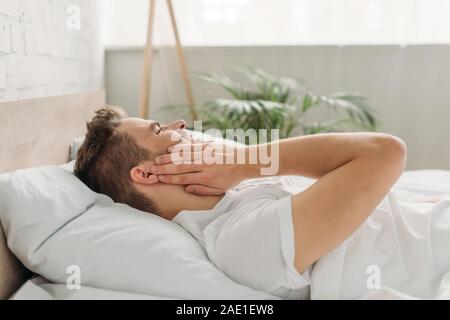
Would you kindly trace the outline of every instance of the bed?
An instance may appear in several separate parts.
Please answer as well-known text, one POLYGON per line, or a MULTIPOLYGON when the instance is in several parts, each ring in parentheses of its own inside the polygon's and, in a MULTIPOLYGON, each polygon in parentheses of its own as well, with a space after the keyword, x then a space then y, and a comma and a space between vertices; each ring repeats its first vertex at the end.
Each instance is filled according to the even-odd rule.
MULTIPOLYGON (((0 104, 0 173, 9 172, 17 169, 28 168, 51 164, 57 165, 65 163, 69 160, 70 145, 73 139, 84 134, 86 121, 91 118, 97 108, 105 104, 105 95, 103 91, 6 103, 0 104)), ((171 299, 171 296, 129 293, 118 290, 108 290, 91 287, 85 287, 77 291, 69 291, 65 285, 52 282, 27 270, 16 258, 7 247, 3 231, 0 225, 0 299, 171 299)), ((404 211, 411 209, 420 214, 437 207, 439 201, 441 208, 450 208, 450 171, 438 170, 418 170, 405 172, 393 188, 393 191, 404 211)), ((324 258, 322 265, 315 269, 313 276, 316 285, 315 298, 343 298, 338 295, 332 296, 331 284, 337 279, 333 265, 341 259, 338 248, 335 253, 324 258)), ((409 299, 414 297, 389 288, 383 288, 360 297, 370 299, 409 299)), ((292 180, 292 184, 301 185, 303 189, 312 184, 311 180, 292 180)), ((450 286, 443 282, 445 291, 440 297, 450 298, 450 286)), ((347 283, 334 283, 337 293, 347 283)), ((365 274, 364 267, 360 273, 365 274)), ((450 277, 444 281, 450 282, 450 277)))
MULTIPOLYGON (((101 91, 87 93, 47 98, 20 101, 0 104, 0 173, 48 164, 62 164, 68 161, 70 144, 74 138, 84 134, 86 121, 93 115, 95 109, 105 104, 105 93, 101 91)), ((21 265, 21 264, 7 248, 2 228, 0 226, 0 299, 8 299, 14 293, 33 275, 21 265)))

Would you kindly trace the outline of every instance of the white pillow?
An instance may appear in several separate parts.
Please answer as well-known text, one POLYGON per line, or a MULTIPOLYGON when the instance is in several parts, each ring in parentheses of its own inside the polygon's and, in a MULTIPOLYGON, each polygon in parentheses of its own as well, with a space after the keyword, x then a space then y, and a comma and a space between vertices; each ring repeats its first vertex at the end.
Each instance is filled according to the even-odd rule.
POLYGON ((9 248, 27 268, 56 283, 66 283, 71 266, 79 266, 81 273, 81 285, 112 290, 185 299, 278 299, 272 296, 235 283, 211 264, 202 248, 188 232, 176 224, 151 214, 136 210, 126 205, 114 203, 109 197, 93 192, 72 174, 73 163, 64 167, 50 166, 22 170, 0 175, 0 220, 6 235, 9 248))
POLYGON ((85 139, 85 136, 81 136, 74 139, 71 144, 70 151, 70 161, 72 161, 76 159, 77 158, 77 154, 79 149, 83 143, 85 139))

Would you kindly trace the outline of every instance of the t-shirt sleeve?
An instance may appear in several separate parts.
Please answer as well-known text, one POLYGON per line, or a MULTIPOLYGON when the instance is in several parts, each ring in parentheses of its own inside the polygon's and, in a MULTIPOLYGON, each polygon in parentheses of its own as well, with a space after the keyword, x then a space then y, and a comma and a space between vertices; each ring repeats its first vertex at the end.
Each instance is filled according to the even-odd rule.
POLYGON ((300 274, 294 266, 295 250, 295 244, 294 229, 292 217, 292 195, 278 200, 278 213, 281 242, 281 249, 284 261, 285 261, 287 270, 287 279, 294 288, 310 285, 310 267, 304 273, 300 274))
MULTIPOLYGON (((235 209, 230 215, 225 223, 214 233, 216 237, 210 257, 213 262, 220 269, 231 278, 238 282, 266 292, 281 296, 285 295, 289 291, 307 287, 310 283, 309 270, 302 274, 298 273, 294 266, 295 247, 291 205, 291 196, 287 196, 280 199, 261 198, 253 201, 249 201, 245 205, 235 209)), ((208 226, 205 230, 205 234, 208 235, 208 226)))

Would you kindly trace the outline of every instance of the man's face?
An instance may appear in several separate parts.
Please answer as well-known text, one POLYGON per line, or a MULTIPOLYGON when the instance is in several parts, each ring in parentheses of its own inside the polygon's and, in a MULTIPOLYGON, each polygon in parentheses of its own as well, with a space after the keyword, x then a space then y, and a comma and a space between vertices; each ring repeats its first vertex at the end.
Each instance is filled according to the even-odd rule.
POLYGON ((185 130, 186 124, 184 120, 178 120, 168 124, 160 124, 159 122, 152 120, 146 120, 138 118, 128 118, 121 121, 118 131, 126 133, 133 137, 139 146, 151 152, 153 156, 161 155, 167 153, 167 149, 171 146, 180 143, 186 143, 190 142, 191 137, 188 131, 185 130))

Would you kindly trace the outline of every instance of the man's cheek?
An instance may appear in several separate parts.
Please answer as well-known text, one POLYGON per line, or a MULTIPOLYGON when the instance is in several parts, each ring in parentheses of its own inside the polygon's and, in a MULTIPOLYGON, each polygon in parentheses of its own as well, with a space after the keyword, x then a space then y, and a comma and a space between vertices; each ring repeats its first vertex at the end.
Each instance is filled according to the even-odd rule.
POLYGON ((174 145, 176 145, 183 141, 181 141, 180 137, 170 136, 169 136, 164 138, 161 142, 162 142, 159 146, 158 150, 161 155, 163 154, 167 154, 168 152, 168 148, 174 145))
POLYGON ((170 135, 170 140, 168 144, 168 146, 169 146, 180 143, 183 140, 181 135, 176 131, 172 131, 170 135))

